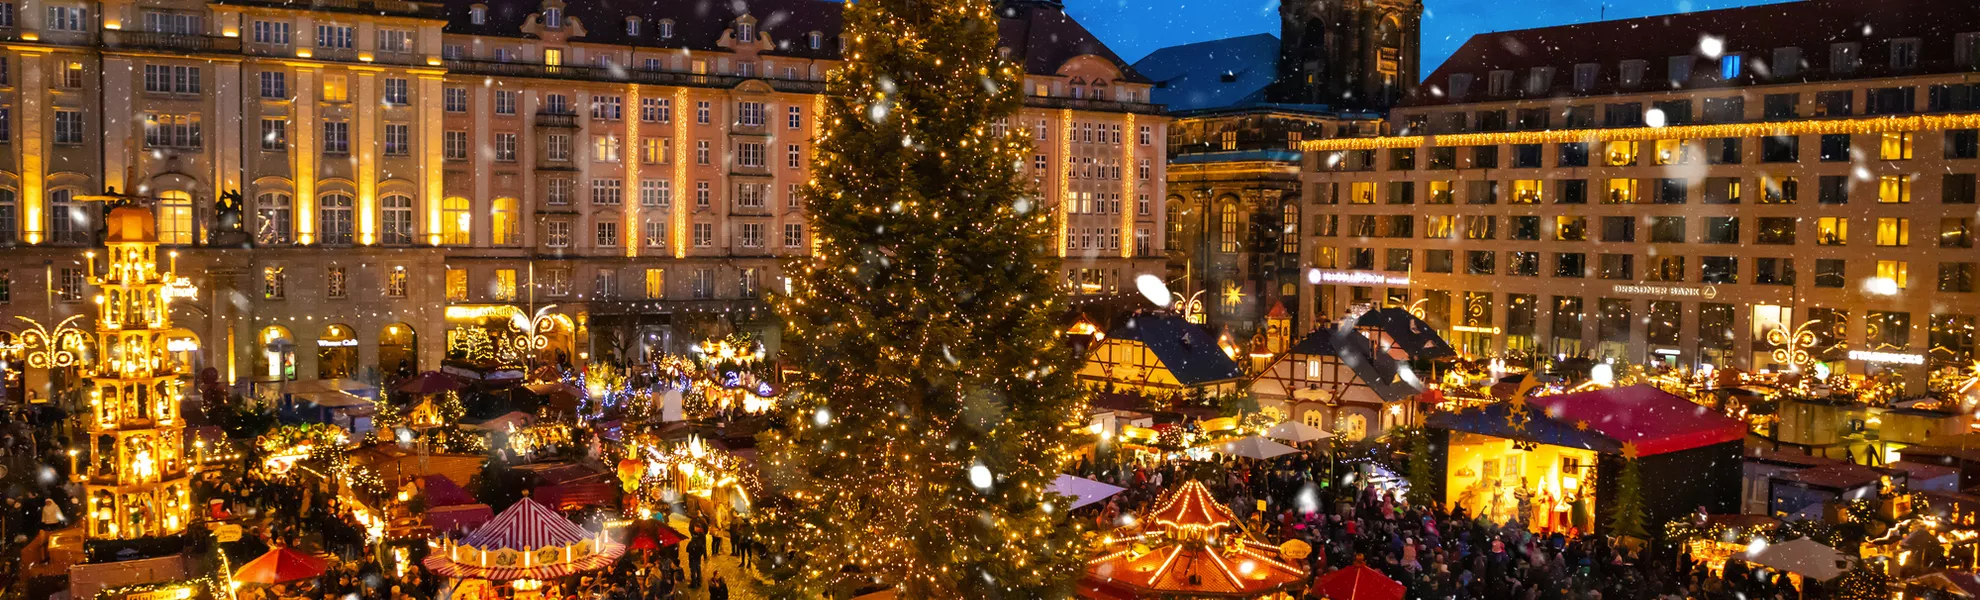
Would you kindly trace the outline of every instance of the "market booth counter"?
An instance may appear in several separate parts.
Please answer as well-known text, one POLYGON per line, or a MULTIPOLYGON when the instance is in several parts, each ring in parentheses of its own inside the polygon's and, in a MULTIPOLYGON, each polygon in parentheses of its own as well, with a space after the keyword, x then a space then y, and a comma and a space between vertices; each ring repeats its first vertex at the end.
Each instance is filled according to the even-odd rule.
POLYGON ((1630 455, 1639 463, 1647 524, 1660 524, 1702 508, 1713 513, 1738 512, 1745 424, 1650 386, 1632 386, 1509 401, 1434 414, 1427 421, 1433 444, 1432 469, 1446 473, 1433 495, 1472 514, 1485 514, 1502 523, 1516 520, 1535 530, 1601 530, 1614 507, 1617 479, 1630 455))

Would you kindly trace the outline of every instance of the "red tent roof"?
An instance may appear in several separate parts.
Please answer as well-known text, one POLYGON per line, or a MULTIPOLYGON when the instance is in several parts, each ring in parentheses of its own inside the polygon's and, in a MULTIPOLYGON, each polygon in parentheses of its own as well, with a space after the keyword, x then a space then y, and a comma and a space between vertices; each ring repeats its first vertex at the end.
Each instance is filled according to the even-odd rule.
POLYGON ((284 547, 277 547, 241 566, 232 576, 232 580, 249 583, 272 584, 316 577, 324 573, 327 567, 325 560, 284 547))
POLYGON ((525 496, 461 542, 464 545, 488 550, 507 549, 530 551, 549 546, 564 546, 573 545, 593 536, 552 510, 525 496))
POLYGON ((422 477, 421 488, 427 499, 427 506, 436 507, 476 504, 477 500, 454 481, 444 475, 435 474, 422 477))
POLYGON ((1320 577, 1314 584, 1314 593, 1331 600, 1400 600, 1405 592, 1404 586, 1371 568, 1358 563, 1320 577))
POLYGON ((1528 400, 1535 417, 1543 415, 1556 421, 1578 427, 1585 423, 1587 428, 1624 444, 1634 444, 1642 456, 1674 452, 1743 439, 1747 427, 1742 422, 1648 385, 1632 386, 1533 398, 1528 400))

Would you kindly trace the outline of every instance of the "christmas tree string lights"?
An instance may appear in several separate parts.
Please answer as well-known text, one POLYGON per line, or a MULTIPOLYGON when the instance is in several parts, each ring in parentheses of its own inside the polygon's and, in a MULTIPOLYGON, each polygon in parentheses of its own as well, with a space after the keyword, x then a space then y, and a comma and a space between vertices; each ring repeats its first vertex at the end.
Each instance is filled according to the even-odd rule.
POLYGON ((1047 491, 1074 448, 1085 402, 1073 379, 1077 362, 1062 342, 1054 319, 1064 308, 1049 207, 1015 168, 1032 152, 1033 140, 993 125, 1021 107, 1021 69, 996 54, 998 24, 991 2, 872 0, 847 5, 845 63, 829 80, 811 183, 804 187, 818 252, 788 267, 789 285, 772 302, 785 321, 783 357, 797 373, 770 429, 759 437, 761 471, 767 491, 759 535, 790 546, 765 560, 773 597, 815 597, 828 591, 879 585, 911 598, 1025 598, 1069 596, 1085 565, 1079 525, 1065 514, 1066 500, 1047 491))

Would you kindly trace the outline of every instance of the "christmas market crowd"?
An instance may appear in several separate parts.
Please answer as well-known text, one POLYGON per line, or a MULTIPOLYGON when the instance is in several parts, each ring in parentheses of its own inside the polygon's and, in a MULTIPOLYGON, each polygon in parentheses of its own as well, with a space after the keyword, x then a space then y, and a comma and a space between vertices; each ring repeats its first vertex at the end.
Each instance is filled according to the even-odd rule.
POLYGON ((1522 522, 1494 523, 1460 509, 1447 511, 1441 502, 1411 503, 1399 480, 1375 480, 1316 451, 1263 460, 1232 458, 1206 462, 1168 461, 1156 465, 1100 464, 1083 459, 1076 468, 1078 475, 1126 488, 1121 494, 1082 511, 1102 531, 1134 523, 1134 516, 1150 514, 1165 493, 1191 477, 1211 488, 1256 537, 1269 544, 1301 539, 1314 549, 1304 560, 1309 583, 1329 573, 1358 563, 1377 570, 1406 588, 1405 598, 1415 600, 1739 600, 1840 598, 1836 591, 1810 580, 1798 591, 1787 574, 1750 566, 1735 558, 1716 571, 1677 548, 1574 531, 1531 532, 1522 522))

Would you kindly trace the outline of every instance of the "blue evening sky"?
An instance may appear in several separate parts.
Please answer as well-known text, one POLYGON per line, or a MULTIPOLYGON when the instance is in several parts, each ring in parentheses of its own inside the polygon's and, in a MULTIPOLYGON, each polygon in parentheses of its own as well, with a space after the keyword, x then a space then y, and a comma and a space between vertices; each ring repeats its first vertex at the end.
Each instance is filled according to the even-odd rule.
MULTIPOLYGON (((1259 33, 1278 34, 1278 0, 1064 0, 1068 12, 1130 63, 1161 47, 1259 33)), ((1771 3, 1781 0, 1425 0, 1422 41, 1424 48, 1421 72, 1427 76, 1473 34, 1602 20, 1605 5, 1607 19, 1625 18, 1771 3)))

